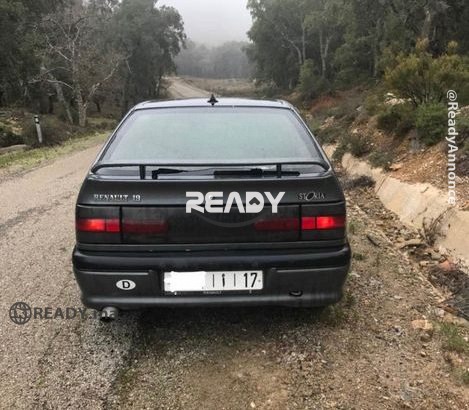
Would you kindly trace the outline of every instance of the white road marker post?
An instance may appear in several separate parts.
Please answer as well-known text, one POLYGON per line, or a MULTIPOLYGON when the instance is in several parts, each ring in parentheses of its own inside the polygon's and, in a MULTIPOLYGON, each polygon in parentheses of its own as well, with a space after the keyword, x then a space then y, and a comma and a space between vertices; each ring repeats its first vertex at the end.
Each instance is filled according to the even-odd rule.
POLYGON ((42 131, 38 115, 36 115, 34 116, 34 120, 35 122, 37 135, 39 143, 40 144, 42 145, 43 142, 43 138, 42 131))

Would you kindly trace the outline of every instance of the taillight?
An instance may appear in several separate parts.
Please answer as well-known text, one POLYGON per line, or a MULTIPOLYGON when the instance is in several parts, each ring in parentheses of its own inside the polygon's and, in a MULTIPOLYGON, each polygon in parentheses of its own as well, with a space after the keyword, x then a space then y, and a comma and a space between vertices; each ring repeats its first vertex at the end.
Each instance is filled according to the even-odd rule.
POLYGON ((326 204, 302 205, 301 210, 301 240, 316 241, 342 239, 346 237, 346 216, 345 203, 340 204, 326 204))
POLYGON ((321 230, 339 229, 345 227, 345 223, 346 217, 342 215, 338 215, 334 216, 314 216, 302 217, 302 231, 321 230))
POLYGON ((128 220, 124 220, 122 228, 123 233, 134 234, 165 234, 169 231, 169 226, 167 222, 158 220, 134 220, 136 221, 128 220))
POLYGON ((316 229, 320 230, 335 229, 344 228, 345 226, 345 219, 346 219, 344 215, 339 215, 341 216, 320 216, 316 217, 316 229))
POLYGON ((78 243, 121 243, 121 232, 120 211, 119 207, 105 206, 84 206, 78 205, 76 209, 76 235, 78 243))
POLYGON ((119 233, 121 230, 120 223, 119 219, 80 218, 76 220, 76 230, 82 232, 96 232, 119 233))
POLYGON ((303 231, 308 230, 312 230, 316 229, 316 218, 314 217, 302 217, 302 226, 301 226, 303 231))
POLYGON ((266 219, 255 222, 254 226, 257 231, 298 231, 299 227, 299 223, 298 218, 273 218, 271 219, 266 219))

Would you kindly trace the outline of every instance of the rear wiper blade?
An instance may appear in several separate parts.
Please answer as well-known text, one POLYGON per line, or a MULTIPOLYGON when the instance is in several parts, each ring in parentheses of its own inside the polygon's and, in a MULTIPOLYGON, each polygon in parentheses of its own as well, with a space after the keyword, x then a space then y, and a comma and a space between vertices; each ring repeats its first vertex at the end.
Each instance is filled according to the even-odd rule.
POLYGON ((216 177, 242 176, 251 176, 256 177, 271 176, 275 176, 279 177, 284 176, 299 176, 301 175, 299 171, 289 171, 280 169, 272 170, 267 170, 260 168, 253 168, 249 169, 242 169, 220 170, 216 170, 213 175, 216 177))
POLYGON ((189 169, 167 168, 158 168, 160 169, 153 170, 152 173, 152 179, 158 179, 160 175, 169 175, 180 174, 187 173, 185 174, 192 173, 194 174, 199 173, 205 173, 212 170, 213 168, 190 169, 189 169))

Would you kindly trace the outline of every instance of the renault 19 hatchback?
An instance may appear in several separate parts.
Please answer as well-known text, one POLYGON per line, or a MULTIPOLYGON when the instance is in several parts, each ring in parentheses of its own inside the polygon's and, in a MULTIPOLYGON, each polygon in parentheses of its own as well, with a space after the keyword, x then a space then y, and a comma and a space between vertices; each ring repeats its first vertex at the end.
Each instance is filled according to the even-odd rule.
POLYGON ((293 107, 287 102, 213 98, 141 103, 131 110, 108 140, 83 183, 76 206, 76 246, 73 252, 74 271, 86 306, 107 312, 150 307, 245 305, 323 306, 339 301, 349 268, 351 251, 346 236, 346 206, 344 196, 330 163, 314 137, 293 107))

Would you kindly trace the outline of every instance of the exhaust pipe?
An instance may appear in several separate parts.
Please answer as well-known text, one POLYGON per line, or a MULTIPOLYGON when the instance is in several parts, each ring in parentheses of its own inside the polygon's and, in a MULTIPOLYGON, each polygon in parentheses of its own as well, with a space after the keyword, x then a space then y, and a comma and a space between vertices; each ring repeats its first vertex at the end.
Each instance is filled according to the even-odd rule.
POLYGON ((107 323, 111 322, 117 319, 119 315, 119 309, 115 307, 106 307, 102 309, 101 314, 100 320, 107 323))

